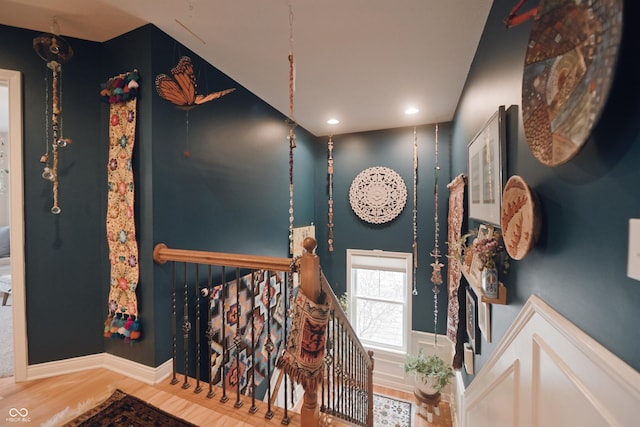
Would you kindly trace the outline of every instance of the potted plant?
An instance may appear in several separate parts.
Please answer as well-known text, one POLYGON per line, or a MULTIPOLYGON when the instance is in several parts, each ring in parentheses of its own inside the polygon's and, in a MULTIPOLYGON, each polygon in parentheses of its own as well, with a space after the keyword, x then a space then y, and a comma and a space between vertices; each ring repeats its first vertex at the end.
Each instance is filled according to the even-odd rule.
POLYGON ((413 373, 415 381, 416 387, 426 395, 433 395, 443 390, 449 383, 454 374, 452 367, 444 362, 438 355, 425 355, 421 349, 417 355, 411 354, 407 354, 406 361, 404 365, 405 372, 413 373))

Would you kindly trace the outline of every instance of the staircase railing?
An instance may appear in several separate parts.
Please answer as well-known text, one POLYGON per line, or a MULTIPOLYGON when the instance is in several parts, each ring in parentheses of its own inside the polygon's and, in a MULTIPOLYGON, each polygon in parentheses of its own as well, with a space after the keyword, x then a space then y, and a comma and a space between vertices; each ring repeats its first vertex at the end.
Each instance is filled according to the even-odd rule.
POLYGON ((189 389, 195 380, 194 393, 200 393, 208 386, 208 399, 221 394, 219 401, 224 405, 235 397, 234 408, 239 409, 250 402, 249 414, 256 415, 264 409, 264 418, 271 420, 277 412, 282 414, 281 424, 290 424, 292 417, 289 401, 293 405, 293 389, 286 376, 276 371, 275 360, 285 347, 290 331, 289 317, 293 299, 296 272, 299 279, 299 287, 307 298, 317 303, 325 297, 331 308, 331 319, 328 329, 328 341, 322 385, 316 390, 305 390, 300 413, 300 426, 316 426, 320 424, 319 412, 362 426, 372 426, 373 359, 358 340, 334 293, 321 272, 318 257, 313 253, 317 242, 309 238, 304 241, 305 254, 298 258, 284 258, 167 248, 166 244, 157 244, 154 250, 154 260, 159 264, 171 263, 171 318, 172 384, 181 383, 177 376, 183 376, 181 389, 189 389), (272 407, 280 387, 283 391, 282 410, 272 407))
POLYGON ((327 300, 331 308, 331 320, 329 324, 327 352, 325 359, 325 374, 323 378, 320 411, 360 426, 373 426, 373 373, 374 365, 373 352, 366 350, 358 338, 340 302, 323 274, 321 274, 321 282, 322 290, 327 296, 327 300))

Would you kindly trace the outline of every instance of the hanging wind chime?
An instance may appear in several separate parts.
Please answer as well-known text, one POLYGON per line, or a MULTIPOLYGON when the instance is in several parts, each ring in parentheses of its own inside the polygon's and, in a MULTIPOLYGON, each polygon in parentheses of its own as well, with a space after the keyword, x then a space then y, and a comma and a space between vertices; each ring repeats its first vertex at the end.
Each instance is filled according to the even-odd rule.
POLYGON ((328 146, 328 166, 329 188, 328 213, 328 248, 329 252, 333 252, 334 248, 333 244, 334 242, 334 225, 333 221, 334 217, 333 204, 334 204, 333 193, 333 176, 334 170, 333 147, 333 142, 332 135, 329 135, 328 146))
POLYGON ((444 266, 440 261, 441 257, 439 247, 439 226, 438 211, 439 207, 438 192, 438 177, 440 169, 438 161, 438 123, 435 126, 435 156, 434 179, 434 196, 435 204, 434 223, 435 227, 434 248, 430 255, 434 258, 434 262, 431 265, 433 269, 431 280, 434 286, 433 288, 434 300, 434 329, 435 345, 437 350, 437 332, 438 310, 438 295, 440 290, 439 286, 443 283, 441 270, 444 266))
POLYGON ((297 125, 294 118, 294 104, 295 82, 295 63, 293 49, 293 12, 291 4, 289 4, 289 42, 290 48, 288 57, 289 65, 289 115, 287 122, 289 125, 289 133, 288 137, 289 145, 289 230, 289 246, 290 254, 294 253, 293 231, 294 217, 294 178, 293 174, 294 162, 294 155, 293 151, 296 146, 294 129, 297 125))
POLYGON ((51 117, 52 139, 49 141, 49 114, 48 110, 49 98, 48 84, 46 85, 45 100, 45 142, 46 150, 39 161, 45 165, 42 175, 44 179, 53 182, 53 205, 50 212, 56 215, 62 213, 59 204, 59 182, 58 178, 59 156, 59 149, 66 147, 73 140, 62 137, 62 92, 61 88, 62 70, 62 64, 68 61, 73 55, 73 50, 67 41, 60 36, 57 22, 54 18, 52 28, 52 33, 45 33, 33 39, 33 47, 37 54, 47 63, 47 67, 52 70, 52 112, 51 117), (49 165, 49 142, 51 142, 51 149, 53 157, 53 165, 49 165))

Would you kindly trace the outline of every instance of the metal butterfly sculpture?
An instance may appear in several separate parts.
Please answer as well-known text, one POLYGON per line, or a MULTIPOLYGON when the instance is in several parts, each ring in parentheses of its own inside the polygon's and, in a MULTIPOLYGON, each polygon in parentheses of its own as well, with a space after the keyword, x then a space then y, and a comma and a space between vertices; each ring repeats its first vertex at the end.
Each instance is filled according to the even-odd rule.
POLYGON ((189 110, 197 106, 221 97, 235 90, 235 87, 205 95, 196 94, 196 80, 193 65, 189 57, 183 55, 175 67, 171 69, 172 76, 164 74, 159 74, 156 78, 155 83, 156 89, 160 97, 175 104, 179 108, 185 110, 189 110))

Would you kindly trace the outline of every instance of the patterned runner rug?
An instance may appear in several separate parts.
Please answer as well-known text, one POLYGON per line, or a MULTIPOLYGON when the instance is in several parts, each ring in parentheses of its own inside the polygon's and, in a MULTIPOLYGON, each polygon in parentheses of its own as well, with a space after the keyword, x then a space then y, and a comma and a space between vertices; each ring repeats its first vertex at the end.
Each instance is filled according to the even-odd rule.
POLYGON ((374 427, 381 427, 385 426, 396 427, 411 427, 413 418, 413 407, 412 403, 402 400, 395 399, 390 397, 377 394, 374 393, 374 407, 373 411, 374 417, 374 427))
POLYGON ((128 395, 120 390, 116 390, 107 400, 64 425, 64 427, 95 427, 118 426, 146 427, 151 426, 174 427, 198 427, 193 424, 178 418, 151 405, 133 396, 128 395))

